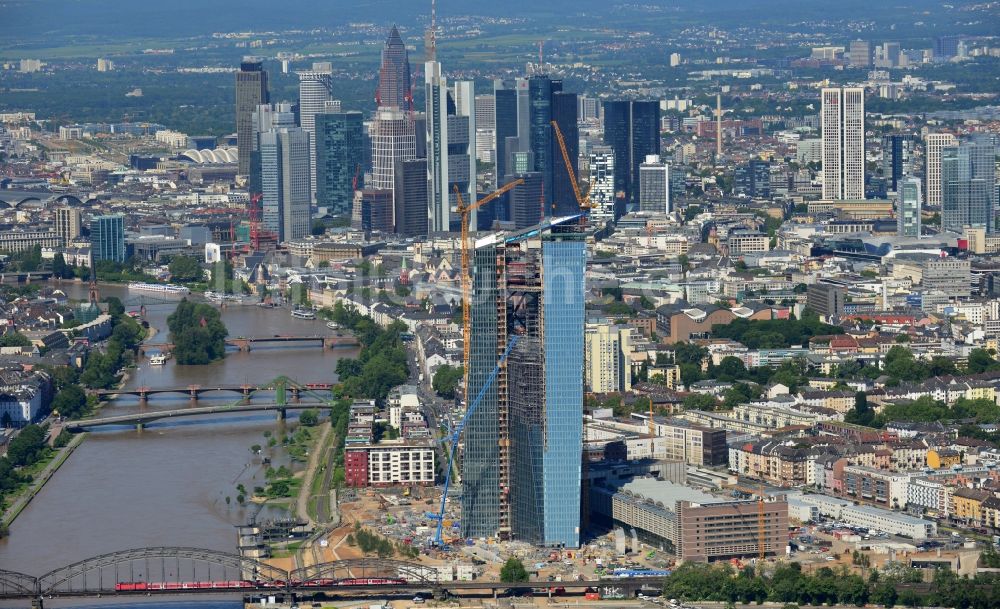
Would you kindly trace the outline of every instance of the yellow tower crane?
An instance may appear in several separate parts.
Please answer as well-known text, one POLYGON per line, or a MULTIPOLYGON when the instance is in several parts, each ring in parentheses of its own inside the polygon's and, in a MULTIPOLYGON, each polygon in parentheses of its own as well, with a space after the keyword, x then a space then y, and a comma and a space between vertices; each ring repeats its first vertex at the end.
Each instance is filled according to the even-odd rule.
POLYGON ((581 209, 589 209, 595 207, 590 201, 590 191, 593 185, 592 183, 588 185, 588 189, 586 193, 582 193, 577 180, 563 135, 556 121, 551 121, 552 128, 562 154, 563 160, 567 170, 574 192, 576 200, 581 209))
POLYGON ((461 272, 463 339, 463 361, 465 380, 465 402, 468 407, 468 378, 470 366, 471 342, 471 282, 469 258, 469 219, 470 213, 485 204, 496 199, 517 186, 524 183, 524 179, 518 179, 506 184, 497 190, 474 202, 466 204, 457 185, 453 186, 458 202, 458 209, 461 219, 461 272))

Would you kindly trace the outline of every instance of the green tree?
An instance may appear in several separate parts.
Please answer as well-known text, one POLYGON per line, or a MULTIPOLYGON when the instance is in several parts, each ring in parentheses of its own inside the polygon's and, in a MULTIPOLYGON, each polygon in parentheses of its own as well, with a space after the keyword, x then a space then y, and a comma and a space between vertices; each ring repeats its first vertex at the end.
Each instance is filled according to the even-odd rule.
POLYGON ((1000 369, 998 363, 986 349, 979 348, 971 350, 967 360, 967 372, 970 374, 977 374, 989 371, 1000 369))
POLYGON ((65 261, 65 259, 62 253, 56 253, 53 258, 52 267, 53 276, 57 278, 67 279, 73 277, 73 272, 72 268, 68 267, 65 261))
POLYGON ((685 397, 683 401, 683 407, 687 410, 704 410, 711 411, 716 409, 719 405, 718 399, 708 394, 700 393, 692 393, 685 397))
POLYGON ((173 354, 179 365, 202 365, 222 358, 225 354, 225 339, 228 332, 220 317, 219 311, 210 305, 190 302, 185 298, 178 305, 175 311, 167 319, 171 342, 175 345, 173 354))
POLYGON ((855 394, 855 400, 854 407, 845 414, 845 421, 849 423, 866 426, 872 426, 875 417, 875 413, 868 404, 865 392, 860 391, 855 394))
POLYGON ((126 310, 122 302, 118 297, 112 296, 106 298, 102 301, 107 304, 107 310, 109 315, 116 318, 125 314, 126 310))
POLYGON ((14 332, 8 332, 2 336, 0 336, 0 347, 24 347, 31 346, 32 342, 24 335, 16 331, 14 332))
POLYGON ((461 366, 454 367, 446 364, 439 367, 435 372, 432 382, 433 390, 446 399, 454 399, 457 389, 464 376, 464 368, 461 366))
POLYGON ((307 426, 316 426, 319 420, 319 412, 315 409, 310 409, 304 411, 300 414, 299 421, 302 425, 307 426))
POLYGON ((83 415, 87 410, 87 397, 82 388, 78 385, 69 385, 60 390, 56 395, 52 403, 52 409, 65 417, 75 419, 83 415))
POLYGON ((197 258, 181 255, 171 257, 168 267, 171 276, 171 280, 182 283, 194 282, 201 281, 203 277, 203 270, 197 258))
POLYGON ((501 581, 507 583, 521 582, 528 581, 528 574, 521 560, 510 556, 501 568, 500 577, 501 581))

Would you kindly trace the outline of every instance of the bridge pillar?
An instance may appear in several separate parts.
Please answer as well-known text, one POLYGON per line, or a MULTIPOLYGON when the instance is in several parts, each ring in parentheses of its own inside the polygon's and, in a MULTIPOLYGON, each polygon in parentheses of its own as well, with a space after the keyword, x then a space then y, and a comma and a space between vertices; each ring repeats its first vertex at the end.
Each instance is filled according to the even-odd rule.
POLYGON ((255 388, 250 385, 241 385, 241 393, 243 397, 243 402, 248 403, 253 395, 255 388))
POLYGON ((144 423, 140 422, 138 423, 136 423, 136 431, 138 432, 142 432, 144 429, 144 423))
POLYGON ((200 387, 192 385, 188 387, 190 397, 190 402, 195 403, 198 401, 200 393, 200 387))
POLYGON ((31 609, 43 609, 43 598, 40 596, 31 598, 31 609))
POLYGON ((288 388, 291 393, 292 397, 294 403, 299 403, 301 395, 301 389, 298 387, 293 386, 288 388))
POLYGON ((277 413, 276 418, 279 421, 284 421, 286 418, 286 409, 282 408, 278 408, 276 412, 277 413))

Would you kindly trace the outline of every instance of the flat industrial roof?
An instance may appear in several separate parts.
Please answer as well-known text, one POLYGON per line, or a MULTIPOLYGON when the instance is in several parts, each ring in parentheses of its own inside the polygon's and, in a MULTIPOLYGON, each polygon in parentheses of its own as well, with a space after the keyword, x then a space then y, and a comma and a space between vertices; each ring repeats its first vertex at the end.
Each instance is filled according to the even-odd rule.
POLYGON ((650 477, 635 478, 621 487, 622 491, 629 491, 635 495, 661 503, 672 511, 675 501, 687 501, 701 504, 726 502, 727 501, 690 487, 650 477))

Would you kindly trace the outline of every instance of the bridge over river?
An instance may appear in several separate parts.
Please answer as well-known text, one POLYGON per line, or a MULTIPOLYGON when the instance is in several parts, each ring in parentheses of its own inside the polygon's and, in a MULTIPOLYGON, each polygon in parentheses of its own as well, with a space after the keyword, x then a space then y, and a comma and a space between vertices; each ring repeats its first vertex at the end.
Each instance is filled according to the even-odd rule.
POLYGON ((378 558, 343 560, 306 566, 287 571, 260 560, 221 551, 184 547, 150 547, 113 552, 79 561, 38 576, 0 569, 0 600, 30 599, 32 606, 41 609, 44 598, 155 595, 240 593, 244 595, 284 593, 293 596, 323 592, 329 594, 358 597, 366 594, 397 595, 431 591, 435 593, 473 591, 496 593, 509 587, 546 589, 550 594, 557 587, 570 591, 598 590, 605 598, 629 597, 642 588, 658 589, 662 584, 661 577, 554 582, 546 581, 530 581, 513 584, 486 579, 467 581, 438 581, 436 568, 418 563, 378 558))

